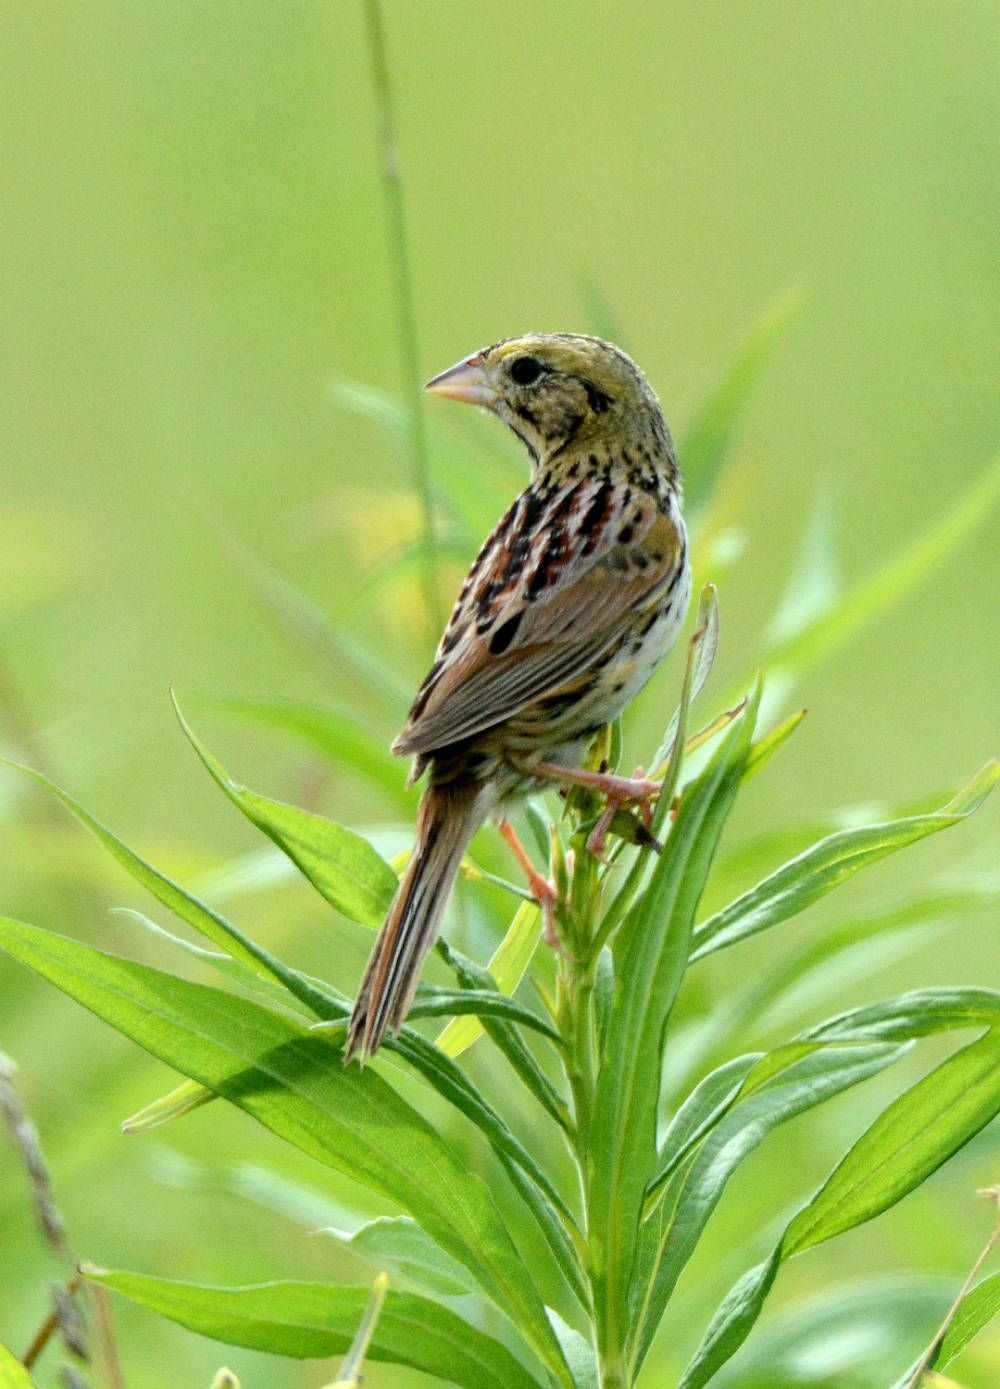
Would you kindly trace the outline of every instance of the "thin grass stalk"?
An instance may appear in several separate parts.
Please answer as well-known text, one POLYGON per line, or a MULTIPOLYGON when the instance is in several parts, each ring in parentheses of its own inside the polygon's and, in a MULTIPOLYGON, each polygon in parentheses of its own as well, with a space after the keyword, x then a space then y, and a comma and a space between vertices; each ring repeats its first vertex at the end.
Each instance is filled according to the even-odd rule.
POLYGON ((443 622, 437 579, 438 558, 428 451, 419 373, 416 324, 401 172, 396 135, 394 101, 381 0, 363 0, 363 10, 368 33, 374 101, 378 119, 378 139, 400 363, 408 420, 408 435, 413 485, 422 513, 423 562, 419 568, 433 644, 443 622))

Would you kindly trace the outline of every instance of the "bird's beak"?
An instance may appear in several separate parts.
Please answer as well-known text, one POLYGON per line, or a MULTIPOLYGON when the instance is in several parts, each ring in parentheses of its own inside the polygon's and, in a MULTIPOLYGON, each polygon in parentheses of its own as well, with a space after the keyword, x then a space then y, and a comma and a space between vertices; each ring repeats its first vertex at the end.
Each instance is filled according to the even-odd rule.
POLYGON ((496 399, 496 393, 487 381, 485 373, 477 355, 466 359, 435 377, 424 386, 424 390, 452 399, 490 407, 496 399))

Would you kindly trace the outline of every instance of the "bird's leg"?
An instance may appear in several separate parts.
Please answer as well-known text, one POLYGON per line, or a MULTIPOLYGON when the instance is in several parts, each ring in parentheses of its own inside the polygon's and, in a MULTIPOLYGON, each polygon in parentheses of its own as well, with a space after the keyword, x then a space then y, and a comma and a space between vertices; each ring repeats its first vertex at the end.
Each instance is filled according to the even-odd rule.
POLYGON ((553 948, 561 951, 561 945, 555 923, 555 907, 558 897, 556 886, 537 870, 508 819, 504 818, 497 822, 501 834, 510 847, 526 875, 529 890, 541 909, 543 926, 543 939, 553 948))
POLYGON ((633 803, 637 805, 645 828, 649 830, 652 823, 652 801, 661 791, 663 782, 647 779, 642 768, 637 768, 634 777, 627 778, 601 772, 570 768, 542 761, 529 764, 532 774, 554 782, 582 786, 606 798, 606 807, 587 841, 587 850, 603 861, 604 845, 608 829, 617 810, 625 804, 633 803))

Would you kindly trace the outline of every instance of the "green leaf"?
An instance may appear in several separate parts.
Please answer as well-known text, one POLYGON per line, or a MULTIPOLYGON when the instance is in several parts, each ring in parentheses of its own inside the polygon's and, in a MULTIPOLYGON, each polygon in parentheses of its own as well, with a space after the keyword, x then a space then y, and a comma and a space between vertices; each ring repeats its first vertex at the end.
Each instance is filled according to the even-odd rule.
POLYGON ((588 1226, 591 1236, 595 1309, 601 1347, 626 1344, 633 1265, 646 1189, 656 1169, 655 1133, 664 1030, 687 965, 694 916, 721 832, 737 791, 750 744, 759 700, 759 688, 700 776, 685 787, 677 816, 644 891, 636 897, 613 945, 616 985, 605 1051, 598 1074, 590 1132, 601 1135, 601 1142, 592 1144, 589 1178, 588 1226))
POLYGON ((141 1134, 181 1117, 217 1099, 217 1094, 194 1081, 186 1081, 181 1085, 123 1121, 121 1127, 123 1132, 129 1134, 141 1134))
POLYGON ((968 1027, 1000 1028, 1000 992, 972 987, 941 987, 911 991, 887 1000, 844 1012, 801 1033, 798 1041, 895 1041, 930 1035, 945 1030, 968 1027))
POLYGON ((553 1309, 549 1308, 548 1313, 571 1370, 576 1389, 599 1389, 599 1368, 594 1348, 589 1341, 573 1328, 563 1321, 553 1309))
POLYGON ((791 1221, 784 1238, 785 1258, 868 1221, 893 1205, 928 1177, 1000 1112, 1000 1035, 992 1031, 958 1051, 891 1104, 856 1142, 813 1200, 791 1221))
POLYGON ((322 1231, 352 1253, 363 1259, 375 1270, 386 1269, 396 1278, 415 1283, 425 1291, 445 1296, 455 1296, 477 1290, 466 1270, 442 1250, 415 1221, 408 1217, 380 1217, 362 1226, 352 1235, 328 1227, 322 1231))
POLYGON ((34 1389, 34 1383, 24 1366, 4 1344, 0 1342, 0 1389, 34 1389))
POLYGON ((319 815, 262 796, 232 781, 187 724, 175 697, 174 704, 182 728, 209 773, 232 802, 287 855, 326 900, 349 918, 374 928, 381 925, 398 885, 397 876, 367 840, 342 826, 319 815))
POLYGON ((647 1196, 654 1194, 659 1186, 669 1177, 680 1163, 722 1119, 740 1097, 745 1080, 766 1053, 755 1052, 732 1058, 717 1067, 701 1079, 676 1111, 659 1146, 658 1157, 659 1169, 647 1188, 647 1196))
POLYGON ((643 1227, 640 1268, 645 1292, 635 1351, 636 1363, 641 1365, 679 1278, 737 1167, 776 1127, 885 1069, 901 1057, 906 1047, 877 1044, 803 1053, 795 1048, 779 1048, 777 1053, 736 1059, 709 1076, 669 1128, 659 1155, 662 1171, 652 1186, 669 1177, 661 1199, 643 1227))
POLYGON ((480 1018, 491 1017, 528 1027, 554 1041, 559 1041, 559 1035, 549 1023, 538 1014, 497 989, 449 989, 426 984, 420 986, 408 1016, 412 1018, 448 1015, 454 1016, 473 1015, 480 1018))
MULTIPOLYGON (((920 1356, 894 1383, 891 1389, 910 1389, 920 1366, 928 1370, 943 1370, 1000 1311, 1000 1273, 995 1273, 983 1279, 968 1292, 962 1300, 943 1338, 929 1356, 920 1356)), ((921 1376, 917 1389, 931 1389, 931 1380, 921 1376)))
MULTIPOLYGON (((294 1358, 325 1358, 347 1352, 369 1302, 370 1289, 313 1283, 275 1282, 236 1288, 206 1287, 122 1272, 87 1268, 87 1276, 193 1331, 230 1344, 294 1358)), ((501 1344, 440 1304, 414 1294, 389 1291, 366 1353, 370 1360, 407 1365, 468 1389, 538 1389, 539 1381, 501 1344)))
POLYGON ((796 1007, 801 1010, 803 995, 808 1002, 825 999, 835 976, 838 985, 861 971, 870 971, 873 949, 877 948, 882 962, 893 948, 878 937, 895 934, 902 935, 916 927, 938 930, 943 923, 951 924, 959 913, 996 898, 996 889, 983 887, 971 891, 926 890, 883 910, 824 925, 822 933, 783 952, 769 969, 719 1003, 699 1035, 699 1042, 692 1059, 694 1066, 726 1054, 729 1040, 743 1036, 747 1018, 773 1016, 775 1000, 794 994, 796 1007))
POLYGON ((696 928, 692 961, 755 935, 797 914, 866 866, 935 832, 961 822, 978 808, 1000 778, 1000 760, 987 764, 968 786, 938 812, 862 828, 843 830, 829 836, 790 861, 696 928))
POLYGON ((834 513, 829 493, 825 488, 817 496, 812 513, 803 531, 797 563, 783 598, 770 624, 765 639, 772 645, 792 638, 830 611, 838 601, 842 588, 839 576, 834 537, 834 513))
MULTIPOLYGON (((528 1090, 564 1130, 569 1127, 568 1108, 565 1101, 552 1085, 517 1031, 507 1020, 480 1012, 483 1028, 507 1059, 528 1090)), ((473 991, 497 992, 495 982, 486 970, 450 946, 440 937, 436 946, 438 953, 455 972, 462 986, 473 991)))
POLYGON ((40 773, 15 763, 0 759, 4 764, 27 774, 54 794, 133 877, 164 905, 210 940, 219 945, 258 974, 284 981, 285 970, 279 961, 247 937, 218 913, 157 870, 93 817, 73 798, 40 773))
MULTIPOLYGON (((438 1093, 479 1127, 542 1232, 562 1274, 577 1300, 585 1307, 589 1301, 582 1267, 571 1235, 579 1237, 576 1219, 564 1200, 528 1150, 519 1142, 501 1116, 488 1103, 453 1060, 413 1030, 405 1027, 397 1038, 386 1040, 385 1047, 401 1056, 436 1089, 438 1093)), ((328 1015, 347 1017, 349 1007, 328 1015)))
POLYGON ((759 1316, 761 1308, 772 1286, 781 1262, 781 1248, 780 1244, 768 1259, 743 1275, 725 1297, 713 1316, 703 1340, 685 1370, 677 1389, 701 1389, 743 1343, 759 1316))
POLYGON ((798 676, 834 653, 866 626, 898 603, 959 547, 986 519, 1000 498, 1000 455, 992 460, 981 477, 964 492, 949 511, 934 518, 933 522, 876 572, 852 586, 837 604, 800 630, 766 649, 762 661, 769 670, 788 669, 798 676))
POLYGON ((294 1020, 252 1002, 93 950, 74 941, 0 918, 0 945, 169 1065, 223 1096, 304 1152, 394 1202, 412 1215, 447 1252, 467 1267, 489 1296, 493 1297, 564 1384, 569 1384, 566 1368, 537 1291, 483 1182, 458 1161, 433 1128, 370 1067, 342 1066, 339 1051, 294 1020))
MULTIPOLYGON (((541 935, 541 914, 536 902, 524 902, 518 909, 503 939, 485 968, 495 981, 498 990, 510 996, 520 982, 533 956, 541 935)), ((483 1031, 482 1023, 473 1015, 456 1018, 446 1026, 437 1039, 437 1046, 451 1056, 456 1057, 474 1043, 483 1031)))
MULTIPOLYGON (((699 1389, 740 1346, 755 1322, 782 1260, 875 1217, 923 1182, 1000 1112, 1000 1032, 992 1030, 959 1051, 895 1100, 858 1139, 814 1198, 792 1218, 769 1260, 742 1277, 721 1304, 678 1389, 699 1389)), ((995 1009, 998 996, 975 990, 941 990, 936 1016, 921 1016, 916 1006, 917 994, 854 1013, 870 1013, 870 1024, 863 1034, 894 1038, 907 1028, 911 1037, 949 1027, 982 1024, 990 1007, 995 1009)), ((861 1026, 830 1026, 831 1035, 858 1035, 861 1026)), ((921 991, 928 1004, 934 1003, 933 991, 921 991)), ((823 1025, 810 1033, 814 1037, 828 1031, 823 1025)))
POLYGON ((740 1354, 738 1369, 731 1364, 712 1381, 720 1389, 800 1389, 806 1383, 830 1389, 871 1389, 880 1373, 897 1355, 901 1342, 925 1335, 936 1314, 941 1317, 942 1278, 909 1276, 888 1278, 851 1277, 843 1286, 824 1286, 819 1297, 806 1297, 772 1313, 766 1325, 759 1326, 740 1354))
POLYGON ((405 769, 402 763, 377 741, 361 723, 337 711, 302 701, 255 698, 223 698, 195 696, 195 704, 223 713, 245 718, 299 738, 321 753, 339 770, 345 766, 357 772, 389 795, 403 809, 411 811, 415 794, 404 787, 405 769))
POLYGON ((685 486, 689 509, 693 512, 702 507, 711 495, 734 436, 738 419, 751 393, 788 331, 804 300, 803 292, 795 286, 782 292, 755 322, 732 364, 705 403, 699 415, 687 431, 679 452, 684 464, 685 486))
POLYGON ((781 748, 805 717, 806 711, 802 709, 792 714, 770 732, 753 743, 744 768, 743 781, 747 780, 761 770, 781 748))
POLYGON ((984 1278, 969 1291, 963 1299, 943 1339, 934 1365, 938 1368, 945 1368, 1000 1311, 1000 1271, 984 1278))
POLYGON ((346 676, 363 685, 381 701, 396 710, 408 708, 413 692, 398 676, 394 668, 385 664, 369 650, 346 633, 339 630, 320 607, 281 575, 263 562, 244 545, 213 522, 213 529, 240 566, 258 595, 276 615, 284 629, 331 671, 340 685, 346 676))
POLYGON ((140 925, 148 932, 205 965, 213 969, 238 986, 284 1007, 292 1007, 304 1013, 310 1011, 289 993, 286 987, 271 977, 254 970, 230 954, 208 950, 176 935, 160 926, 142 913, 130 908, 112 908, 112 912, 140 925))
MULTIPOLYGON (((554 1210, 561 1210, 570 1226, 573 1218, 534 1159, 454 1063, 411 1029, 404 1028, 399 1038, 388 1041, 386 1047, 403 1057, 448 1101, 480 1129, 542 1229, 577 1297, 585 1297, 580 1267, 567 1235, 554 1210)), ((331 990, 277 960, 218 914, 162 874, 126 846, 64 792, 30 769, 20 768, 49 788, 123 865, 129 873, 163 903, 214 942, 228 948, 236 958, 247 961, 264 978, 273 978, 322 1020, 347 1019, 351 1007, 331 990)), ((183 1114, 213 1098, 210 1092, 196 1085, 183 1087, 156 1101, 127 1122, 131 1131, 139 1132, 183 1114)))

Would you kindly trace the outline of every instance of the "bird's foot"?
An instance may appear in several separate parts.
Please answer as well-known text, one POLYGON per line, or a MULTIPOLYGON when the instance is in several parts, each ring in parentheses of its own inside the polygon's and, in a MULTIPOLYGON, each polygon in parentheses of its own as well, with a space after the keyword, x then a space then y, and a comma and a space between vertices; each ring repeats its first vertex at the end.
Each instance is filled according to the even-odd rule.
POLYGON ((531 771, 536 775, 556 782, 584 787, 606 798, 606 806, 587 841, 587 849, 601 861, 607 863, 604 848, 608 830, 618 809, 625 805, 633 804, 637 806, 644 827, 649 832, 652 824, 652 803, 662 790, 662 782, 648 779, 643 768, 637 768, 633 776, 628 778, 602 772, 562 767, 555 763, 539 762, 531 765, 531 771))

